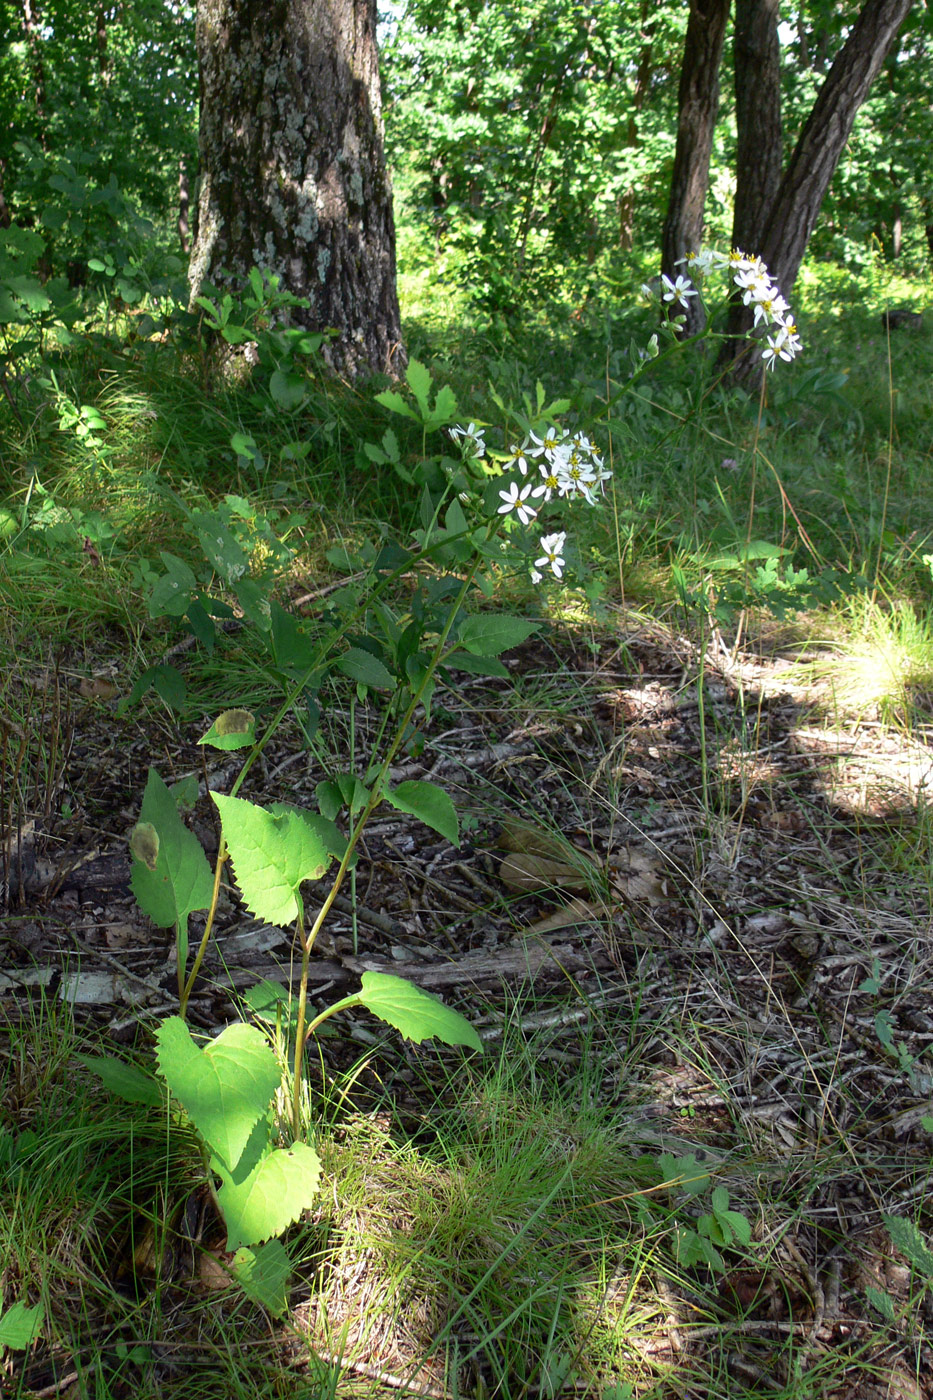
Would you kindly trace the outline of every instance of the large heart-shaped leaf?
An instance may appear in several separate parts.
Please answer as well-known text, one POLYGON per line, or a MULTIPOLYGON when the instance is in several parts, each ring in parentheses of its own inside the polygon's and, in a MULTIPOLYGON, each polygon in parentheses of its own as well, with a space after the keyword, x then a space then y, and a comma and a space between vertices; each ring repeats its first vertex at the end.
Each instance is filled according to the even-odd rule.
POLYGON ((297 1141, 290 1148, 274 1150, 263 1156, 253 1170, 240 1182, 235 1182, 220 1162, 215 1162, 223 1183, 216 1197, 228 1230, 227 1248, 233 1250, 242 1245, 255 1244, 280 1234, 311 1205, 317 1192, 321 1169, 320 1159, 314 1149, 297 1141))
POLYGON ((156 1031, 158 1068, 173 1095, 179 1100, 216 1159, 233 1173, 256 1124, 269 1107, 270 1101, 281 1081, 281 1071, 271 1047, 258 1029, 240 1022, 233 1023, 201 1050, 194 1042, 185 1022, 179 1017, 169 1017, 156 1031))
POLYGON ((263 808, 245 800, 218 793, 211 793, 221 815, 224 836, 232 861, 235 875, 246 905, 255 916, 272 925, 288 924, 296 919, 299 907, 298 890, 303 881, 321 879, 335 855, 341 855, 346 848, 345 840, 337 827, 323 817, 286 804, 276 804, 263 808))

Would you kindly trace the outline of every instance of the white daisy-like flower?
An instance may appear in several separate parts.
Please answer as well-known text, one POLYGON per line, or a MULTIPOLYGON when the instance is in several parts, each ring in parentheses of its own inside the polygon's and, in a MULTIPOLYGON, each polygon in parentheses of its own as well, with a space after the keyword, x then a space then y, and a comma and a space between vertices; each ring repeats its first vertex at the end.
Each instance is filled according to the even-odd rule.
POLYGON ((531 445, 528 450, 530 456, 538 457, 559 452, 564 444, 567 435, 565 431, 553 425, 544 430, 543 436, 539 437, 532 431, 529 436, 531 445))
POLYGON ((566 532, 560 532, 542 537, 540 544, 542 556, 535 560, 535 572, 549 567, 556 578, 560 580, 565 566, 565 561, 562 556, 566 539, 566 532))
POLYGON ((504 504, 498 508, 498 513, 504 515, 514 510, 523 524, 527 525, 537 516, 537 509, 527 502, 532 492, 532 484, 528 483, 520 489, 516 482, 511 482, 507 491, 499 491, 499 495, 504 504))
POLYGON ((686 308, 690 307, 688 298, 698 296, 697 292, 688 278, 678 274, 674 280, 662 274, 662 300, 686 308))
POLYGON ((502 465, 503 473, 516 468, 524 477, 528 470, 528 458, 527 454, 529 444, 527 436, 522 445, 510 444, 508 457, 502 465))
POLYGON ((559 470, 550 462, 542 463, 539 469, 544 482, 536 486, 532 493, 533 497, 538 498, 542 497, 546 502, 550 501, 555 493, 560 494, 561 480, 559 470))
POLYGON ((722 255, 711 249, 697 251, 690 251, 682 258, 675 261, 675 266, 685 265, 692 275, 705 276, 720 266, 722 255))

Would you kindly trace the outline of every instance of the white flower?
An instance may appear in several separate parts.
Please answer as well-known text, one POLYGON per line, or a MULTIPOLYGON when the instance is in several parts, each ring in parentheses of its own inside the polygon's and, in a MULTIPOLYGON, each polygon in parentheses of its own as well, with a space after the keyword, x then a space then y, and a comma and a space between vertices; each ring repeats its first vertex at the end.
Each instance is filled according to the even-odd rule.
POLYGON ((460 426, 449 429, 449 435, 455 443, 462 441, 463 447, 469 451, 473 457, 484 457, 486 450, 483 434, 484 430, 477 427, 474 422, 470 422, 467 428, 460 426))
POLYGON ((541 582, 543 576, 541 572, 536 569, 532 569, 530 575, 532 583, 536 585, 541 582))
POLYGON ((778 358, 788 362, 792 361, 802 347, 798 336, 785 326, 781 326, 774 336, 769 335, 762 356, 767 368, 773 368, 778 358))
POLYGON ((685 265, 693 275, 705 276, 721 265, 722 255, 710 249, 699 251, 689 251, 686 256, 675 261, 675 266, 685 265))
POLYGON ((693 287, 689 279, 679 275, 672 281, 667 275, 662 275, 663 290, 662 295, 663 301, 668 302, 688 308, 689 304, 688 298, 698 296, 697 292, 693 287))
POLYGON ((542 437, 538 437, 534 432, 530 432, 530 442, 535 445, 528 448, 529 455, 537 457, 559 452, 564 443, 566 432, 554 426, 546 428, 542 437))
MULTIPOLYGON (((556 578, 561 579, 565 563, 562 557, 566 538, 566 531, 542 537, 540 547, 543 552, 541 557, 535 560, 535 572, 547 567, 551 569, 556 578)), ((532 576, 535 582, 539 581, 541 575, 536 579, 532 576)))
POLYGON ((517 483, 511 482, 507 491, 500 491, 499 495, 504 504, 498 508, 498 513, 503 515, 515 510, 523 524, 529 524, 537 515, 536 508, 527 503, 532 490, 531 482, 527 484, 519 490, 517 483))
POLYGON ((521 446, 512 443, 509 448, 509 455, 502 467, 503 473, 515 467, 523 475, 527 475, 528 467, 527 450, 529 445, 527 437, 521 446))
POLYGON ((549 502, 556 491, 560 495, 561 481, 558 469, 550 463, 541 464, 539 470, 544 482, 532 491, 533 498, 543 497, 545 501, 549 502))

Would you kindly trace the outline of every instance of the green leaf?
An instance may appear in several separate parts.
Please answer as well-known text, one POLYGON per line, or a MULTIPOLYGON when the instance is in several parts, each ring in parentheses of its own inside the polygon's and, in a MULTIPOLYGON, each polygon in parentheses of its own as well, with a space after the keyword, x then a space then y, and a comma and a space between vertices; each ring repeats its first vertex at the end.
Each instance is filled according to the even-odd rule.
POLYGON ((198 742, 201 745, 208 744, 219 751, 229 751, 251 746, 255 741, 255 717, 250 711, 243 709, 232 709, 222 712, 198 742))
POLYGON ((421 410, 420 418, 423 422, 430 417, 429 404, 429 397, 432 380, 431 372, 422 363, 415 359, 411 359, 408 364, 405 375, 408 384, 421 410))
POLYGON ((411 408, 399 394, 394 391, 383 391, 375 396, 375 402, 400 415, 404 416, 417 422, 421 421, 418 414, 411 408))
POLYGON ((142 1104, 151 1107, 162 1107, 162 1093, 154 1077, 135 1066, 113 1057, 78 1054, 74 1057, 99 1078, 108 1091, 127 1102, 142 1104))
POLYGON ((291 1271, 291 1263, 287 1253, 279 1240, 271 1239, 254 1251, 244 1246, 236 1251, 231 1266, 233 1274, 246 1294, 275 1317, 281 1316, 287 1309, 287 1286, 291 1271))
POLYGON ((169 928, 177 924, 181 935, 186 931, 188 914, 195 911, 208 908, 213 897, 213 877, 210 866, 198 839, 183 823, 173 796, 154 769, 150 769, 140 814, 140 820, 131 839, 132 866, 131 885, 139 905, 157 927, 169 928))
POLYGON ((457 415, 457 402, 454 392, 450 386, 444 385, 438 390, 434 408, 431 413, 427 426, 432 427, 442 426, 452 421, 457 415))
POLYGON ((538 630, 538 624, 527 620, 501 614, 479 614, 466 619, 461 628, 457 639, 460 646, 472 653, 484 656, 497 656, 507 649, 517 646, 538 630))
POLYGON ((308 1145, 297 1141, 290 1148, 274 1150, 265 1155, 242 1181, 238 1182, 218 1162, 223 1183, 216 1197, 228 1230, 227 1249, 235 1249, 242 1245, 255 1244, 280 1234, 312 1205, 318 1189, 321 1167, 317 1153, 308 1145))
POLYGON ((274 1053, 262 1033, 255 1027, 239 1022, 228 1025, 220 1035, 200 1050, 194 1042, 185 1022, 179 1017, 170 1017, 161 1024, 156 1032, 158 1068, 173 1095, 182 1103, 194 1126, 215 1157, 230 1173, 234 1170, 259 1119, 267 1112, 269 1104, 281 1081, 281 1072, 274 1053))
POLYGON ((299 910, 298 891, 303 881, 320 879, 328 868, 334 855, 342 855, 347 846, 345 840, 334 824, 321 816, 286 804, 276 804, 263 808, 245 800, 218 793, 211 793, 220 813, 224 835, 244 902, 255 916, 272 925, 288 924, 296 919, 299 910))
POLYGON ((866 1299, 887 1321, 893 1322, 897 1319, 893 1302, 887 1293, 870 1285, 865 1288, 866 1299))
POLYGON ((362 987, 357 999, 379 1018, 395 1028, 406 1038, 418 1043, 432 1036, 450 1045, 462 1045, 483 1052, 483 1045, 473 1026, 461 1015, 430 994, 403 979, 387 974, 368 971, 362 974, 362 987))
POLYGON ((445 658, 445 666, 472 674, 488 676, 499 678, 508 678, 510 673, 506 667, 495 658, 481 655, 474 655, 468 652, 461 650, 453 653, 445 658))
POLYGON ((907 1258, 911 1265, 929 1280, 933 1281, 933 1254, 915 1223, 904 1218, 884 1214, 883 1219, 889 1235, 896 1249, 907 1258))
POLYGON ((351 647, 337 659, 336 668, 356 682, 378 690, 395 690, 396 682, 384 663, 363 648, 351 647))
POLYGON ((0 1315, 0 1349, 7 1347, 13 1350, 25 1350, 29 1348, 41 1328, 44 1318, 44 1308, 41 1303, 31 1307, 20 1301, 13 1304, 0 1315))
POLYGON ((272 374, 269 381, 269 392, 276 405, 286 411, 292 411, 301 405, 307 397, 308 385, 305 376, 295 373, 287 373, 277 368, 272 374))
POLYGON ((401 783, 396 788, 385 791, 385 800, 399 811, 413 815, 446 838, 452 845, 459 847, 459 828, 457 814, 452 800, 444 789, 433 783, 422 780, 412 780, 401 783))
POLYGON ((159 552, 167 573, 156 582, 150 593, 148 605, 149 615, 154 618, 164 615, 178 617, 184 616, 197 589, 197 581, 193 572, 185 562, 168 552, 159 552))

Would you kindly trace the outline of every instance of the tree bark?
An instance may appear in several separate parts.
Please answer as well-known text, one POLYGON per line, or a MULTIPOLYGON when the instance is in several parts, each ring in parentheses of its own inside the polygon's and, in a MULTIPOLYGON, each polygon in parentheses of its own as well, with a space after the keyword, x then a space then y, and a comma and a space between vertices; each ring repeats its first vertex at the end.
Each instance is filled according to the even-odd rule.
POLYGON ((253 265, 278 275, 284 288, 309 301, 308 310, 292 309, 292 320, 316 331, 334 327, 339 334, 322 352, 335 370, 350 377, 368 370, 393 372, 404 365, 396 284, 394 223, 391 186, 385 164, 375 29, 376 0, 273 0, 261 5, 251 0, 198 0, 197 37, 200 72, 200 191, 197 239, 188 273, 193 301, 206 281, 219 288, 239 287, 253 265))
MULTIPOLYGON (((731 0, 691 0, 679 90, 679 116, 671 189, 662 237, 662 271, 671 278, 680 270, 675 264, 690 251, 699 250, 702 241, 705 203, 709 180, 709 163, 719 98, 719 68, 731 0)), ((702 313, 692 298, 686 314, 685 334, 696 334, 702 327, 702 313)))
POLYGON ((778 34, 779 0, 736 0, 734 32, 734 61, 737 139, 736 162, 736 191, 733 221, 733 247, 756 253, 764 234, 766 219, 780 184, 783 159, 781 100, 781 58, 778 34))
POLYGON ((784 173, 769 214, 759 250, 785 297, 790 294, 823 200, 857 115, 911 7, 912 0, 868 0, 859 14, 846 41, 830 68, 784 173))

